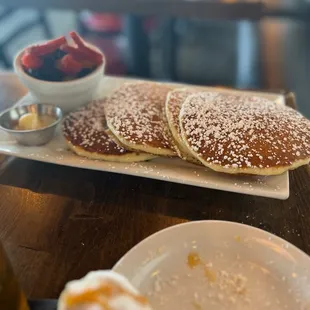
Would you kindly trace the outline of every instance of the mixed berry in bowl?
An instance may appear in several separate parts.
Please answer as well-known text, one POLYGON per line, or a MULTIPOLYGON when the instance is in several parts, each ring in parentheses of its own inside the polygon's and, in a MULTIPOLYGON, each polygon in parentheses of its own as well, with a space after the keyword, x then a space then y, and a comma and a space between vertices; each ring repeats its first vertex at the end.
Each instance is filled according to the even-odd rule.
POLYGON ((68 81, 84 77, 91 73, 104 62, 104 58, 103 54, 89 47, 76 32, 71 32, 69 41, 65 36, 60 37, 42 44, 30 46, 24 52, 21 59, 22 66, 25 72, 34 78, 47 81, 55 82, 68 81))

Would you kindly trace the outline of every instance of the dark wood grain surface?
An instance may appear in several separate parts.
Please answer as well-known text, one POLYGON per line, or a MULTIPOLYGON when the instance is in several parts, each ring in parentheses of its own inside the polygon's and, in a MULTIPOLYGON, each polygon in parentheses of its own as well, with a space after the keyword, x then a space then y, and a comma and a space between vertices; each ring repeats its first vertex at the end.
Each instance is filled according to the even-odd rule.
POLYGON ((29 303, 30 310, 57 310, 57 300, 45 299, 46 300, 39 299, 41 300, 29 300, 28 305, 29 303))
POLYGON ((0 237, 9 255, 16 273, 27 295, 32 298, 57 298, 65 283, 69 280, 80 277, 91 270, 102 268, 111 268, 127 251, 144 238, 162 229, 181 222, 212 219, 234 221, 251 225, 267 230, 285 239, 310 254, 310 166, 302 167, 290 174, 290 199, 283 201, 218 191, 116 174, 66 167, 19 159, 13 159, 0 171, 0 237))

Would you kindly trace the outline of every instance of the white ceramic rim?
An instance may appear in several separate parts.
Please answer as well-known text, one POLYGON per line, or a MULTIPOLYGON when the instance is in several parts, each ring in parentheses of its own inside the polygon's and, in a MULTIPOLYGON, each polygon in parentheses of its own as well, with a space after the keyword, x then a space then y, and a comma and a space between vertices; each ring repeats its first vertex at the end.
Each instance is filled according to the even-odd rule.
POLYGON ((253 226, 231 221, 211 220, 203 220, 199 221, 192 221, 171 226, 161 230, 149 236, 141 241, 132 248, 121 257, 113 267, 112 270, 117 272, 117 269, 122 266, 129 255, 138 250, 142 246, 152 241, 152 239, 157 238, 159 235, 168 233, 172 230, 179 229, 185 226, 193 226, 198 224, 204 224, 208 225, 209 224, 228 225, 238 227, 242 229, 248 229, 253 230, 260 234, 262 233, 269 237, 273 237, 273 241, 281 244, 285 243, 290 245, 290 250, 295 252, 300 255, 306 260, 308 260, 310 265, 310 257, 303 251, 294 245, 284 239, 266 231, 259 228, 253 227, 253 226))
MULTIPOLYGON (((79 83, 85 82, 89 80, 105 67, 106 61, 104 53, 97 47, 89 43, 86 45, 100 53, 103 57, 103 61, 101 65, 96 68, 93 72, 84 77, 75 79, 70 81, 48 81, 37 79, 31 76, 25 72, 21 64, 21 56, 26 51, 24 50, 36 44, 32 44, 20 50, 14 58, 14 62, 13 63, 15 71, 25 79, 27 79, 34 82, 38 82, 43 83, 47 85, 59 86, 81 84, 79 83)), ((43 41, 45 42, 37 42, 39 43, 43 43, 48 41, 43 41)))

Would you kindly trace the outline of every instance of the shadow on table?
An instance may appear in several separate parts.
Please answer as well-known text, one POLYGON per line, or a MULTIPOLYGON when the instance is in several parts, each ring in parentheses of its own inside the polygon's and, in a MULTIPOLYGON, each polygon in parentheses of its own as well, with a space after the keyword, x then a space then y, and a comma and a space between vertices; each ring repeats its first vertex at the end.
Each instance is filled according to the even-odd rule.
MULTIPOLYGON (((97 205, 111 206, 121 211, 129 208, 140 212, 153 213, 185 220, 201 220, 206 219, 229 220, 250 224, 272 232, 272 224, 268 224, 273 217, 274 221, 284 213, 284 201, 220 191, 172 183, 124 175, 60 166, 19 159, 15 159, 3 172, 0 178, 0 184, 26 189, 36 193, 45 194, 51 194, 68 198, 81 202, 88 207, 91 203, 93 209, 97 205), (270 218, 266 219, 265 213, 273 214, 270 218)), ((294 200, 294 196, 289 199, 294 200)))
POLYGON ((306 180, 309 176, 308 168, 302 168, 291 174, 292 187, 289 200, 283 201, 212 190, 148 179, 95 171, 72 168, 19 159, 15 159, 0 176, 0 187, 0 205, 4 214, 1 226, 8 242, 14 241, 13 251, 17 253, 34 253, 33 255, 47 255, 54 262, 50 277, 56 281, 53 275, 57 269, 57 283, 53 283, 53 288, 47 286, 34 297, 44 296, 53 298, 58 295, 65 283, 69 280, 81 277, 90 270, 110 268, 129 250, 140 241, 158 231, 170 226, 188 221, 216 219, 239 222, 255 226, 276 234, 309 253, 309 226, 307 220, 307 213, 310 207, 306 200, 310 193, 306 180))
POLYGON ((57 308, 57 301, 55 300, 31 300, 27 303, 29 303, 30 310, 56 310, 57 308))

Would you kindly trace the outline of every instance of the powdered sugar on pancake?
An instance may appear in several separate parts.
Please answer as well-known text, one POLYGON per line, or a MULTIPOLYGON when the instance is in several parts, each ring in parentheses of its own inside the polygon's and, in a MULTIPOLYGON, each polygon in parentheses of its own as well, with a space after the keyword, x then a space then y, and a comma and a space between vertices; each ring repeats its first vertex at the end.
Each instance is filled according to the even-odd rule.
POLYGON ((136 83, 126 83, 113 93, 107 100, 106 113, 108 125, 117 138, 124 144, 130 148, 152 152, 158 150, 162 150, 163 155, 174 155, 174 150, 173 141, 170 134, 165 114, 164 107, 167 94, 171 89, 168 85, 162 84, 142 82, 136 83))
POLYGON ((103 107, 105 103, 105 99, 99 101, 94 101, 77 111, 71 113, 65 118, 63 126, 63 132, 66 139, 74 145, 82 148, 87 151, 105 154, 120 155, 130 152, 117 143, 107 132, 105 116, 103 107))
MULTIPOLYGON (((197 89, 193 88, 187 88, 182 89, 176 89, 170 92, 167 101, 167 109, 170 114, 172 118, 172 125, 180 136, 181 136, 181 130, 179 124, 179 116, 181 109, 182 105, 189 96, 193 94, 198 93, 197 89)), ((210 99, 214 98, 220 93, 216 92, 205 92, 205 96, 210 96, 210 99)))
POLYGON ((132 162, 149 160, 155 157, 150 154, 139 152, 139 153, 128 150, 119 143, 108 128, 106 124, 106 120, 104 110, 106 99, 94 101, 76 111, 69 114, 65 119, 63 125, 63 133, 69 148, 78 155, 94 159, 122 162, 132 162))
MULTIPOLYGON (((173 137, 175 141, 176 149, 178 155, 181 158, 196 164, 201 164, 187 149, 183 142, 181 135, 181 130, 179 124, 179 116, 181 108, 183 103, 187 98, 189 96, 198 92, 198 89, 192 88, 180 88, 182 89, 177 89, 170 91, 167 97, 166 104, 166 113, 169 126, 173 137)), ((210 96, 214 97, 219 93, 213 92, 207 92, 210 96)))
POLYGON ((277 104, 264 98, 252 96, 224 95, 219 95, 214 99, 204 93, 191 95, 183 104, 180 116, 180 124, 183 137, 192 153, 207 166, 216 170, 232 173, 245 173, 262 174, 276 174, 310 161, 310 122, 299 113, 291 108, 277 104))

